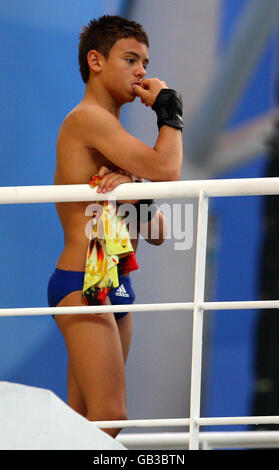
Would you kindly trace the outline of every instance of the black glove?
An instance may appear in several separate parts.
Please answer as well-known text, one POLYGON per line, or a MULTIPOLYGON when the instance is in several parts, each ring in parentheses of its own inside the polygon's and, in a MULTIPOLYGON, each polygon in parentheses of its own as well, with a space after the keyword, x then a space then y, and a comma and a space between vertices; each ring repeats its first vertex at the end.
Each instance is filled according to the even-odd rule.
POLYGON ((172 89, 162 89, 157 96, 152 108, 157 114, 157 123, 159 130, 164 125, 165 125, 179 129, 182 131, 183 127, 183 118, 182 120, 183 112, 182 110, 183 106, 182 99, 180 93, 172 89))

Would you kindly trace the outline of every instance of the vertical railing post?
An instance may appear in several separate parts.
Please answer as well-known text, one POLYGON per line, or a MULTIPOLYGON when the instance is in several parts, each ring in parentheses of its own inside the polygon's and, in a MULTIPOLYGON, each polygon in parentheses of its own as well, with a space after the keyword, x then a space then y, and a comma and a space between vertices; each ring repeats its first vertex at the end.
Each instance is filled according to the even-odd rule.
POLYGON ((198 222, 197 231, 196 261, 195 270, 195 284, 194 299, 193 322, 192 353, 191 385, 190 402, 190 419, 189 450, 198 450, 199 446, 199 425, 198 420, 200 416, 201 378, 202 370, 202 349, 203 327, 203 310, 200 305, 204 300, 205 274, 206 262, 207 233, 208 219, 208 198, 202 189, 199 194, 198 222))

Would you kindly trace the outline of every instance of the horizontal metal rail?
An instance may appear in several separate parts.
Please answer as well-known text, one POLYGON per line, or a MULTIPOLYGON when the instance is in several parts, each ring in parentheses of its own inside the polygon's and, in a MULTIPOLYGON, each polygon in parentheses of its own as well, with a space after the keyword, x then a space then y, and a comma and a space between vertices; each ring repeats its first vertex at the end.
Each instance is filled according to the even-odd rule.
MULTIPOLYGON (((235 431, 231 432, 199 432, 199 445, 201 449, 207 450, 211 449, 256 448, 279 448, 279 431, 235 431)), ((167 449, 169 450, 174 449, 178 450, 184 449, 188 449, 189 443, 189 433, 181 432, 166 432, 162 433, 141 433, 119 434, 115 439, 128 449, 148 449, 167 449)))
POLYGON ((112 191, 105 194, 97 193, 95 189, 86 184, 65 185, 30 186, 0 187, 0 204, 50 203, 61 202, 100 201, 110 199, 117 199, 121 200, 132 199, 147 199, 154 198, 158 199, 177 198, 198 198, 201 190, 209 197, 242 196, 265 195, 274 195, 279 194, 279 178, 251 178, 229 179, 205 180, 178 181, 172 182, 157 182, 137 184, 136 183, 122 184, 112 191))
POLYGON ((170 418, 168 419, 144 419, 128 420, 106 421, 92 421, 92 425, 102 429, 113 428, 124 428, 145 427, 178 427, 182 426, 184 427, 188 427, 190 423, 190 418, 170 418))
MULTIPOLYGON (((82 314, 93 314, 122 312, 127 310, 127 305, 104 305, 100 306, 84 306, 50 307, 12 308, 4 308, 0 309, 0 316, 18 316, 37 315, 82 314)), ((189 302, 187 303, 167 303, 145 304, 133 304, 129 305, 129 311, 133 312, 140 311, 156 311, 181 310, 185 311, 193 309, 193 303, 189 302)))
MULTIPOLYGON (((87 306, 53 307, 33 307, 11 308, 0 308, 0 316, 23 316, 44 315, 77 314, 92 314, 118 312, 126 311, 127 307, 120 305, 103 305, 101 306, 87 306)), ((197 306, 205 310, 234 310, 238 309, 242 310, 249 309, 279 309, 279 300, 275 300, 273 301, 248 301, 202 302, 197 306)), ((165 303, 143 304, 133 304, 129 305, 129 311, 133 312, 158 311, 168 311, 172 310, 181 311, 192 311, 194 306, 194 302, 179 302, 175 303, 165 303)))
MULTIPOLYGON (((181 426, 188 427, 190 423, 190 418, 171 418, 169 419, 149 419, 108 421, 92 421, 92 424, 99 428, 120 428, 143 427, 172 427, 181 426)), ((279 416, 245 416, 241 417, 215 417, 203 418, 201 417, 196 420, 199 426, 213 426, 236 425, 252 425, 275 424, 279 424, 279 416)))

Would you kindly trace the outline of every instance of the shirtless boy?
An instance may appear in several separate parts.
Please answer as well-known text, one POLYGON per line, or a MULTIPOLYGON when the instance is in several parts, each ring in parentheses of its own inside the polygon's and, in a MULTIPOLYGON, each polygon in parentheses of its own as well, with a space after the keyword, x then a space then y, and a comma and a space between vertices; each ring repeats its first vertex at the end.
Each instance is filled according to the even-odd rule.
MULTIPOLYGON (((57 161, 54 184, 87 184, 92 175, 100 174, 103 178, 96 191, 109 192, 120 184, 134 181, 131 174, 152 181, 174 181, 179 179, 182 165, 182 104, 178 94, 173 90, 169 90, 166 83, 156 78, 145 79, 148 56, 148 37, 139 24, 117 16, 105 16, 96 20, 92 20, 80 35, 79 58, 81 75, 86 86, 83 99, 66 117, 60 129, 57 144, 57 161), (127 132, 120 123, 120 111, 123 104, 134 101, 137 96, 147 106, 154 106, 159 130, 154 148, 150 147, 127 132)), ((120 420, 127 419, 126 403, 125 366, 131 339, 132 325, 131 313, 123 314, 104 313, 95 315, 56 315, 55 319, 64 337, 68 354, 68 405, 89 420, 120 420)), ((82 294, 82 280, 84 273, 88 241, 84 230, 89 218, 85 216, 85 207, 93 201, 86 203, 58 203, 56 207, 64 232, 65 246, 57 262, 56 270, 49 283, 49 305, 54 306, 80 306, 85 304, 82 294)), ((156 245, 162 242, 164 229, 162 214, 158 210, 151 221, 160 225, 159 240, 148 240, 156 245)), ((105 429, 113 438, 118 434, 119 429, 105 429)), ((105 303, 111 303, 108 296, 105 303)))

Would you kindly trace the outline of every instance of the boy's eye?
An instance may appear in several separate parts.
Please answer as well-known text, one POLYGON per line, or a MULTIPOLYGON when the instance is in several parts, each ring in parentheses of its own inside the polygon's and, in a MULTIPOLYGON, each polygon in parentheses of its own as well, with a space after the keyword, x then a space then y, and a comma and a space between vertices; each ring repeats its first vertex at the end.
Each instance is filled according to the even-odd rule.
MULTIPOLYGON (((130 64, 134 64, 136 63, 136 59, 134 58, 126 58, 125 60, 130 64)), ((143 63, 143 67, 146 71, 147 67, 147 64, 145 63, 143 63)))

